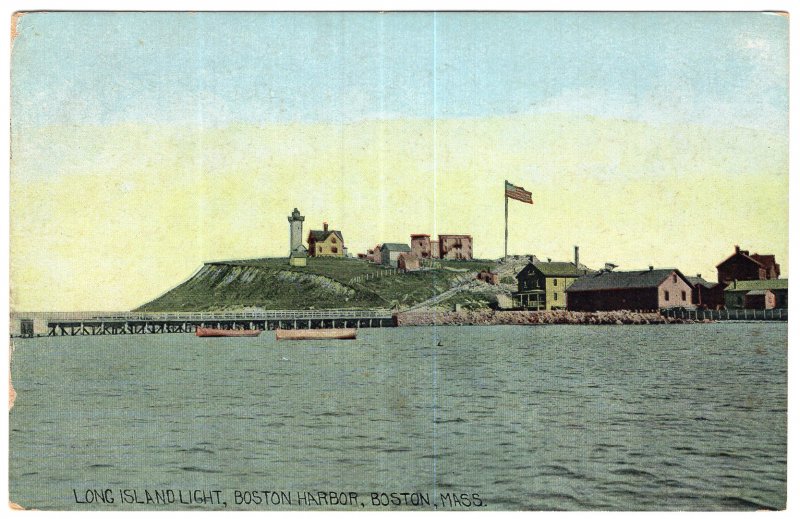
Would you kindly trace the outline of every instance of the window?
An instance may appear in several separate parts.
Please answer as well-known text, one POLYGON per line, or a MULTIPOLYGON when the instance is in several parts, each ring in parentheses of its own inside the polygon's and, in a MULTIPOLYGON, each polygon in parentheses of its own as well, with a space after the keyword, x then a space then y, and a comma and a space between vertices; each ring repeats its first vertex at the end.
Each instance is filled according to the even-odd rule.
POLYGON ((558 299, 558 292, 556 292, 552 295, 554 295, 553 299, 557 301, 558 299))
POLYGON ((332 252, 333 253, 338 253, 338 249, 337 247, 333 247, 331 248, 332 252))
POLYGON ((681 293, 682 301, 686 301, 687 299, 687 295, 686 291, 682 291, 681 293))
POLYGON ((334 236, 331 240, 331 243, 336 244, 337 242, 335 237, 334 236))
POLYGON ((665 290, 664 293, 664 299, 665 301, 669 301, 669 292, 665 290))
POLYGON ((318 252, 321 253, 322 253, 322 246, 318 246, 318 252))
POLYGON ((557 286, 557 278, 554 278, 553 281, 553 286, 557 286))
POLYGON ((673 281, 673 283, 677 283, 677 275, 675 274, 672 275, 673 281))

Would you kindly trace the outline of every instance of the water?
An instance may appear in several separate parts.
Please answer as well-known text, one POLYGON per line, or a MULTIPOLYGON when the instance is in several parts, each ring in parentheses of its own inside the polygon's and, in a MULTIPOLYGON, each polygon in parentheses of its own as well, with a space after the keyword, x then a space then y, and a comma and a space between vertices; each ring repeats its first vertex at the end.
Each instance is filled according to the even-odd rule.
POLYGON ((10 415, 10 497, 22 506, 43 509, 266 509, 280 506, 236 504, 237 491, 283 490, 293 502, 283 509, 375 509, 369 493, 418 492, 440 508, 457 505, 439 497, 453 493, 486 510, 707 510, 784 508, 786 494, 787 327, 785 323, 724 323, 707 325, 636 326, 520 326, 377 329, 361 330, 356 341, 276 342, 269 332, 256 339, 201 339, 188 335, 162 335, 41 338, 15 341, 11 372, 18 399, 10 415), (183 490, 219 490, 219 503, 152 505, 123 502, 120 489, 134 491, 141 502, 145 491, 183 490), (298 505, 298 492, 357 492, 353 505, 298 505), (93 489, 109 489, 115 503, 82 503, 93 489))

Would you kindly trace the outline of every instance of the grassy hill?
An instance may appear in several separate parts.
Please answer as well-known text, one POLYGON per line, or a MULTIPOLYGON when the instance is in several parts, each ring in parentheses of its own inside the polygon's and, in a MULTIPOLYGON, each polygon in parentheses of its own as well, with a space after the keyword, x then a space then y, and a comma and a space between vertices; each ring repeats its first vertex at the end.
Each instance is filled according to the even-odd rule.
POLYGON ((290 267, 286 258, 263 258, 250 260, 237 260, 207 263, 190 279, 136 310, 143 311, 203 311, 249 309, 257 308, 271 310, 283 309, 370 308, 408 307, 420 303, 445 292, 455 285, 473 278, 476 272, 497 265, 493 260, 459 261, 437 261, 434 269, 398 274, 379 266, 361 260, 333 258, 309 258, 306 267, 290 267))

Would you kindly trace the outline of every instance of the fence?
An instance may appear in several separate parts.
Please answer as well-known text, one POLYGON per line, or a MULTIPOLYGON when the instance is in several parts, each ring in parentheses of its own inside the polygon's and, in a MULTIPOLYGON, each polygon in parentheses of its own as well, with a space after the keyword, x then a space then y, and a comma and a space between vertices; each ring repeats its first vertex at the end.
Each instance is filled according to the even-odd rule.
POLYGON ((375 273, 356 276, 350 279, 348 283, 360 283, 376 278, 396 275, 402 272, 398 269, 383 269, 375 271, 375 273))
POLYGON ((662 316, 684 319, 705 320, 711 320, 718 321, 722 320, 773 321, 788 321, 788 309, 784 308, 766 309, 730 309, 712 310, 677 308, 661 309, 662 316))
POLYGON ((342 309, 322 309, 318 310, 285 310, 234 312, 105 312, 101 311, 89 312, 20 312, 11 314, 12 320, 29 319, 56 321, 83 320, 100 319, 105 321, 118 320, 122 321, 135 319, 144 320, 173 321, 232 320, 296 319, 368 318, 382 318, 391 316, 391 310, 387 309, 364 310, 342 309))

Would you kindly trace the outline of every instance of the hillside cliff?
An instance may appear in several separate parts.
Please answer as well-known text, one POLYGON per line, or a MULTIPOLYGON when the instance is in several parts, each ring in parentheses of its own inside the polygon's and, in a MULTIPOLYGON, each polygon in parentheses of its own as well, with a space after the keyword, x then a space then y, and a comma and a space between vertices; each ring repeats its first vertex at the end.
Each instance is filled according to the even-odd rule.
POLYGON ((496 269, 497 263, 493 261, 469 261, 437 262, 433 268, 409 273, 401 273, 359 260, 334 258, 309 258, 307 267, 289 266, 284 257, 206 263, 192 278, 136 309, 140 311, 208 311, 252 309, 285 310, 338 308, 360 309, 420 306, 429 301, 436 305, 451 305, 450 300, 455 297, 457 302, 485 306, 491 301, 493 292, 508 290, 501 288, 491 290, 483 283, 474 281, 475 273, 485 268, 496 269))

